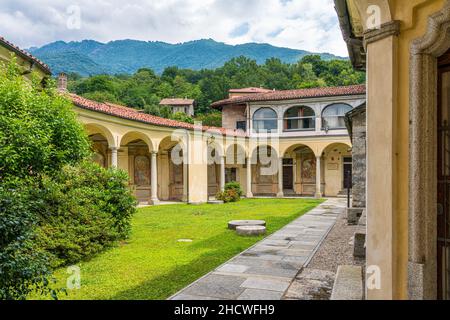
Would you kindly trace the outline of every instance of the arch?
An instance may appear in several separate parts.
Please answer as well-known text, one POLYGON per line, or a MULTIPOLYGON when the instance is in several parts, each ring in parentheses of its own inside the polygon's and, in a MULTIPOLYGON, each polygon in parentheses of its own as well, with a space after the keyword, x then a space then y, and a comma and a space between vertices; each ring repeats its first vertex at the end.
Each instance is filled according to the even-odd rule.
POLYGON ((285 111, 283 119, 283 129, 286 131, 293 131, 314 130, 316 126, 315 122, 316 116, 314 111, 311 107, 305 106, 295 106, 291 107, 285 111))
POLYGON ((130 131, 125 134, 124 134, 120 140, 120 146, 125 146, 132 142, 136 141, 141 140, 145 142, 149 149, 149 152, 155 151, 153 142, 149 136, 144 133, 135 131, 130 131))
POLYGON ((246 163, 247 154, 245 146, 240 145, 242 144, 236 143, 232 143, 234 144, 229 145, 225 153, 226 160, 226 164, 233 165, 242 165, 246 163))
POLYGON ((344 145, 348 148, 351 149, 352 147, 351 143, 345 142, 341 141, 343 142, 332 142, 321 147, 318 151, 318 155, 322 155, 325 151, 333 147, 334 146, 344 145))
POLYGON ((341 103, 334 103, 325 107, 322 112, 322 126, 325 130, 332 129, 346 129, 345 122, 345 114, 353 109, 349 104, 341 103))
POLYGON ((310 145, 307 143, 295 143, 293 144, 288 146, 280 150, 280 154, 284 156, 291 153, 297 149, 304 147, 310 149, 315 155, 315 148, 314 148, 310 145))
POLYGON ((179 201, 186 201, 187 199, 188 178, 187 149, 183 140, 171 135, 165 137, 157 144, 159 169, 161 173, 158 176, 158 183, 160 186, 160 199, 164 200, 179 201))
POLYGON ((105 138, 108 143, 108 147, 111 148, 118 147, 116 144, 113 133, 106 127, 102 125, 94 123, 86 123, 88 124, 84 124, 85 129, 89 136, 92 136, 97 134, 101 135, 105 138))
POLYGON ((409 215, 408 290, 410 299, 437 299, 437 221, 436 217, 437 207, 436 195, 437 191, 437 106, 436 92, 438 83, 438 58, 450 49, 450 0, 447 0, 440 11, 430 16, 426 34, 412 42, 410 50, 410 100, 409 171, 409 215))
POLYGON ((252 118, 253 124, 253 130, 257 132, 270 132, 278 130, 278 117, 277 113, 273 108, 269 107, 263 107, 256 110, 253 114, 252 118))

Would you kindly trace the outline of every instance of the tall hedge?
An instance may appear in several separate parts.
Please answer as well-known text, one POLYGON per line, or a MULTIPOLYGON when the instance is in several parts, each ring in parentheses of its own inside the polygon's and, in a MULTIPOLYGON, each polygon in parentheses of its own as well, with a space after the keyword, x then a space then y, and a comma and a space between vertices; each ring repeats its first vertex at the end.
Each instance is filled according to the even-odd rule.
POLYGON ((42 294, 55 293, 48 285, 52 267, 76 262, 90 257, 113 245, 115 241, 125 238, 129 232, 131 216, 134 212, 135 201, 127 187, 128 177, 123 171, 104 169, 87 161, 91 154, 90 143, 83 127, 77 120, 70 101, 56 92, 53 85, 48 88, 42 88, 39 78, 34 76, 32 81, 24 79, 15 61, 8 65, 0 64, 0 299, 24 299, 30 291, 38 289, 42 294))
POLYGON ((111 246, 117 241, 127 237, 130 230, 130 220, 135 208, 135 200, 127 184, 128 178, 124 172, 111 169, 106 170, 91 162, 86 161, 78 166, 66 166, 55 178, 45 177, 41 180, 43 185, 41 195, 40 218, 41 222, 37 239, 40 247, 51 253, 52 267, 76 263, 83 259, 89 258, 111 246))

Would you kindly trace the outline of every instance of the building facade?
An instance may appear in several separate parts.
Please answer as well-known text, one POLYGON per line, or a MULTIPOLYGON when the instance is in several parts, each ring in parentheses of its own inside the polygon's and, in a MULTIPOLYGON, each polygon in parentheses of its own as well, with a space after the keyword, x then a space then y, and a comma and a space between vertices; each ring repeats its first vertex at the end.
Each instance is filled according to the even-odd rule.
POLYGON ((0 62, 6 63, 10 62, 12 57, 15 57, 17 63, 22 70, 22 74, 29 79, 33 73, 38 75, 41 80, 41 84, 45 86, 48 79, 51 75, 50 68, 44 63, 42 61, 16 46, 2 37, 0 35, 0 62))
MULTIPOLYGON (((253 102, 249 103, 249 127, 251 132, 233 128, 214 128, 180 122, 141 113, 133 109, 108 103, 97 103, 75 95, 68 95, 73 101, 80 120, 84 123, 93 142, 96 160, 100 165, 117 167, 129 172, 131 186, 141 202, 182 201, 193 203, 206 202, 224 188, 225 182, 236 181, 241 184, 247 197, 260 196, 337 196, 343 189, 345 168, 351 168, 351 144, 344 123, 344 114, 364 101, 365 86, 350 87, 299 90, 276 92, 288 96, 262 97, 252 95, 253 102)), ((239 96, 215 103, 214 107, 234 105, 236 99, 241 101, 249 96, 239 96)), ((223 117, 229 116, 224 112, 223 117)))
POLYGON ((353 65, 357 68, 367 70, 367 249, 368 280, 367 299, 450 299, 450 233, 449 180, 448 116, 450 108, 450 0, 444 0, 335 0, 336 7, 344 37, 347 42, 353 65))
POLYGON ((173 98, 171 99, 164 99, 160 102, 160 106, 166 106, 170 108, 173 114, 174 113, 183 113, 187 115, 188 116, 192 117, 194 116, 194 112, 195 100, 191 99, 185 99, 173 98))

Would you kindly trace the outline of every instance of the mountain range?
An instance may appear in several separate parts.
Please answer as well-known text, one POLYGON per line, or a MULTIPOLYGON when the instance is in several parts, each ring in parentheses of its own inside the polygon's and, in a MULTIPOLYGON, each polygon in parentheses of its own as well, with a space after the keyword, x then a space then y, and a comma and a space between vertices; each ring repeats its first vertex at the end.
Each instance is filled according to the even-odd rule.
MULTIPOLYGON (((267 44, 250 43, 238 45, 230 45, 209 39, 205 39, 176 44, 171 44, 163 42, 150 42, 134 40, 120 40, 103 43, 92 40, 85 40, 78 42, 70 42, 58 41, 39 47, 31 47, 28 51, 42 60, 50 66, 54 74, 62 72, 69 73, 74 72, 84 76, 100 74, 131 74, 144 67, 153 69, 156 73, 161 73, 166 67, 173 66, 195 70, 206 69, 214 69, 222 66, 233 57, 244 56, 256 60, 258 64, 262 64, 269 58, 276 57, 287 63, 294 63, 306 55, 317 54, 308 51, 277 47, 267 44)), ((324 60, 337 59, 345 59, 328 53, 318 53, 324 60)))

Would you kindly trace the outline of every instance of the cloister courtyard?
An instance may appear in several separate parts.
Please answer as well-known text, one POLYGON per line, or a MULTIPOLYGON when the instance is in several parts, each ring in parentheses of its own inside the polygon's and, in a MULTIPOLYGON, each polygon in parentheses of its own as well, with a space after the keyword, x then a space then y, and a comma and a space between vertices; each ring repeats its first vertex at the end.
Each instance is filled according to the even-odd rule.
MULTIPOLYGON (((239 219, 264 219, 267 223, 267 236, 277 231, 323 202, 323 200, 307 199, 245 199, 240 202, 231 204, 191 206, 185 204, 165 205, 141 208, 134 217, 132 223, 132 232, 130 238, 111 249, 89 261, 79 263, 81 280, 81 288, 77 290, 68 290, 67 294, 61 293, 58 299, 86 299, 147 300, 166 299, 188 285, 266 237, 243 237, 226 228, 228 221, 239 219)), ((57 281, 56 286, 66 287, 68 277, 67 268, 62 268, 53 274, 57 281)), ((31 295, 31 299, 38 298, 31 295)))

